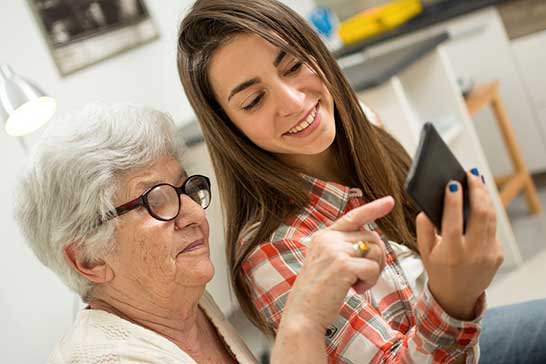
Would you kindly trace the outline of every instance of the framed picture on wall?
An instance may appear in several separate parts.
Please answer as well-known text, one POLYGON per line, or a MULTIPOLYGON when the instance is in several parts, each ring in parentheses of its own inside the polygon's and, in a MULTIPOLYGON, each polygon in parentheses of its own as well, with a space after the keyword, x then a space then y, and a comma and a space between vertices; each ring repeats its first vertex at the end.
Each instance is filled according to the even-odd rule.
POLYGON ((60 74, 64 76, 121 53, 152 41, 159 38, 159 34, 152 20, 143 0, 27 0, 44 34, 60 74))

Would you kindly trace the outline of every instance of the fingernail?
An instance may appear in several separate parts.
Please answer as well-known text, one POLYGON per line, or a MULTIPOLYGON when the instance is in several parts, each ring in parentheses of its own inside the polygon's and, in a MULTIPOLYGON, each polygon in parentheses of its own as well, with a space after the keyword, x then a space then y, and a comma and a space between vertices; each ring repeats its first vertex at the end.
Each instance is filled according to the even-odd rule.
POLYGON ((481 178, 484 185, 485 183, 485 179, 483 175, 481 175, 481 178))
POLYGON ((457 183, 453 182, 449 184, 449 188, 450 192, 456 192, 458 190, 458 186, 457 183))
POLYGON ((477 168, 473 168, 472 167, 471 172, 474 176, 479 176, 479 172, 477 168))

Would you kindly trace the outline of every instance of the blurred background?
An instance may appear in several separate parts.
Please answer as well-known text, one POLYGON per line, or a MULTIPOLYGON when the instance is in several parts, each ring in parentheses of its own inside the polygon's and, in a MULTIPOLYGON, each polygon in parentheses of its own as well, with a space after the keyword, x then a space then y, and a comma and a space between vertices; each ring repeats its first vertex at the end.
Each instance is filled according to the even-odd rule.
MULTIPOLYGON (((546 296, 546 219, 542 211, 546 203, 546 15, 546 0, 398 0, 283 0, 313 26, 333 53, 365 106, 378 115, 383 127, 396 136, 411 154, 415 151, 421 124, 432 121, 466 168, 478 166, 487 178, 499 217, 499 236, 506 252, 506 261, 489 291, 490 306, 495 306, 546 296)), ((92 101, 120 102, 129 101, 151 106, 171 114, 179 127, 179 135, 189 147, 186 157, 190 171, 205 173, 215 180, 202 137, 179 81, 176 66, 177 27, 192 0, 2 0, 0 15, 0 160, 2 167, 0 189, 4 195, 0 209, 0 231, 4 248, 0 258, 0 320, 2 324, 0 354, 4 363, 43 363, 55 343, 71 324, 75 311, 81 308, 80 301, 35 259, 25 244, 12 216, 13 195, 17 174, 29 151, 39 138, 41 129, 33 130, 59 115, 77 109, 92 101), (38 118, 32 127, 27 123, 33 118, 38 118)), ((207 213, 211 227, 211 252, 216 268, 216 275, 209 288, 224 312, 239 329, 257 355, 266 363, 269 344, 243 317, 230 291, 225 263, 222 218, 217 198, 207 213)))

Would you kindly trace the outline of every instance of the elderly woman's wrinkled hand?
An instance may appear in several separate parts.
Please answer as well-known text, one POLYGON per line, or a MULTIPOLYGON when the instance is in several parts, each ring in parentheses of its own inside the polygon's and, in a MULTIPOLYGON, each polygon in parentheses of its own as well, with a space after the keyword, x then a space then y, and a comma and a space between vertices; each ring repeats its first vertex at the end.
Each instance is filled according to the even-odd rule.
POLYGON ((394 203, 393 197, 385 197, 360 207, 351 211, 327 228, 315 233, 312 237, 302 269, 289 296, 282 322, 295 322, 299 325, 303 325, 312 330, 317 330, 322 336, 328 326, 333 322, 338 313, 343 301, 351 287, 360 293, 374 286, 384 266, 385 246, 377 233, 363 230, 364 225, 384 216, 392 210, 394 203), (352 245, 358 241, 364 241, 368 243, 369 249, 365 257, 357 257, 352 245))

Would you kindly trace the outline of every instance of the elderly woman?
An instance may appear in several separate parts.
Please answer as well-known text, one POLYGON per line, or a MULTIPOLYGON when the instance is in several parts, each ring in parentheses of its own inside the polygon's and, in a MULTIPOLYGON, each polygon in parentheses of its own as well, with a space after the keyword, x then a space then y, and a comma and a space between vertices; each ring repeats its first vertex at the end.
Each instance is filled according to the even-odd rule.
MULTIPOLYGON (((184 169, 173 137, 174 123, 164 114, 147 108, 131 105, 91 106, 53 125, 44 135, 20 184, 16 209, 18 221, 32 249, 41 262, 52 270, 88 304, 79 314, 73 327, 51 354, 50 363, 254 363, 255 359, 225 319, 205 288, 215 272, 209 257, 209 227, 204 211, 211 199, 209 178, 199 175, 188 175, 184 169)), ((327 360, 324 337, 327 327, 336 316, 343 299, 351 286, 362 292, 375 283, 383 267, 383 247, 377 234, 359 230, 361 226, 390 212, 394 201, 388 197, 354 210, 331 226, 313 236, 304 266, 289 298, 273 351, 273 362, 321 363, 327 360)))

